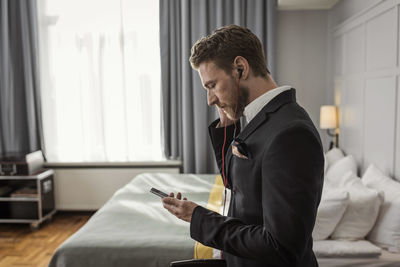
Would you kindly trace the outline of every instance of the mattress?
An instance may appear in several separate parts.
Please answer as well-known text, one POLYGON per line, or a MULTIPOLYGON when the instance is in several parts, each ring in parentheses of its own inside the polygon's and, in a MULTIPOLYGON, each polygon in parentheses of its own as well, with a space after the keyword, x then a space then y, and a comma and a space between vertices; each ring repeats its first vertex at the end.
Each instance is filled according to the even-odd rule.
POLYGON ((88 222, 57 249, 50 262, 50 267, 88 267, 92 266, 101 267, 117 266, 121 267, 168 266, 170 262, 185 259, 192 259, 194 255, 194 247, 195 243, 190 237, 189 223, 178 219, 163 208, 160 198, 150 193, 150 188, 154 187, 165 192, 182 192, 185 197, 203 206, 207 205, 210 193, 216 179, 216 175, 164 174, 152 174, 140 174, 124 187, 117 191, 109 201, 91 217, 88 222))
POLYGON ((313 251, 317 257, 320 267, 347 266, 384 267, 391 267, 400 266, 400 254, 389 253, 366 240, 349 241, 343 240, 322 240, 318 241, 314 241, 313 251))
POLYGON ((391 253, 382 249, 382 253, 379 257, 373 258, 317 258, 320 267, 377 267, 400 267, 400 253, 391 253))
MULTIPOLYGON (((212 210, 221 212, 222 194, 223 189, 220 176, 212 175, 168 174, 140 174, 124 187, 117 191, 109 201, 91 217, 88 222, 57 249, 50 262, 50 267, 63 267, 94 266, 98 267, 109 266, 167 267, 172 261, 196 258, 206 258, 219 257, 219 252, 193 241, 190 237, 189 224, 178 219, 163 208, 160 198, 150 193, 150 188, 154 187, 166 192, 182 192, 184 196, 193 201, 212 210)), ((349 258, 345 255, 338 257, 327 257, 326 243, 320 243, 318 260, 320 267, 347 266, 380 267, 400 267, 400 254, 394 254, 383 251, 381 257, 357 258, 349 258)), ((229 193, 227 199, 229 204, 229 193)))

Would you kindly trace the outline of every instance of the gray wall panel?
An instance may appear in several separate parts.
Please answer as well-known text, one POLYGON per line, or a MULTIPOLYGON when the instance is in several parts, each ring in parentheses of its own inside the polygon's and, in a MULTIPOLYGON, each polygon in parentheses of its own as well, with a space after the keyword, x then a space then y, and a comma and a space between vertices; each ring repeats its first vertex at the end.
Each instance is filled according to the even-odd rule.
POLYGON ((344 37, 340 36, 334 39, 334 53, 335 57, 333 59, 334 63, 334 67, 335 75, 337 76, 341 76, 343 71, 343 38, 344 37))
POLYGON ((358 160, 361 176, 370 163, 375 164, 387 174, 400 180, 400 89, 398 80, 400 76, 400 46, 399 25, 400 1, 395 0, 379 1, 370 1, 365 5, 360 1, 349 0, 340 2, 337 7, 330 11, 330 25, 334 30, 333 34, 335 42, 333 46, 332 74, 332 80, 336 82, 334 91, 335 103, 339 105, 341 117, 340 124, 340 133, 341 147, 347 154, 351 154, 358 160), (346 20, 338 26, 337 19, 346 13, 344 7, 351 5, 350 1, 360 8, 352 9, 352 16, 347 16, 346 20), (343 57, 342 72, 338 69, 340 65, 335 62, 335 57, 343 57), (338 47, 340 38, 343 38, 342 49, 338 47))
POLYGON ((340 130, 342 138, 341 143, 341 147, 345 148, 345 152, 354 156, 357 161, 359 166, 361 166, 363 159, 363 139, 364 133, 363 129, 364 119, 363 115, 364 105, 364 81, 361 75, 355 75, 346 79, 345 85, 342 91, 341 116, 341 125, 340 130))
POLYGON ((395 163, 394 174, 396 180, 400 181, 400 76, 398 76, 397 79, 397 99, 396 122, 396 143, 395 158, 394 165, 395 163))
POLYGON ((377 70, 387 68, 395 67, 397 62, 397 57, 395 56, 397 53, 398 25, 398 21, 397 17, 398 13, 397 7, 393 7, 393 8, 370 20, 367 24, 367 37, 366 41, 367 47, 366 55, 367 59, 367 70, 377 70))
POLYGON ((365 34, 364 25, 360 25, 352 30, 345 34, 344 60, 344 72, 347 74, 362 73, 365 68, 365 34))
POLYGON ((363 172, 372 163, 379 167, 383 171, 387 174, 393 175, 393 169, 395 141, 395 124, 396 102, 396 82, 395 77, 384 77, 386 78, 370 79, 366 80, 365 97, 365 105, 364 150, 364 155, 363 172))
POLYGON ((332 22, 333 26, 336 26, 342 23, 350 18, 355 16, 356 15, 360 12, 372 6, 377 4, 383 0, 342 0, 335 5, 330 12, 332 16, 332 22))

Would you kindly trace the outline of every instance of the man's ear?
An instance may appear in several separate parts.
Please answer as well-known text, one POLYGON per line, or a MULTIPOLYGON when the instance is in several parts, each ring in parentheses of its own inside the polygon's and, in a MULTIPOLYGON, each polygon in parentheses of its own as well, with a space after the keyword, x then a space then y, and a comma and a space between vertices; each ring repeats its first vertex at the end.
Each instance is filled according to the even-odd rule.
POLYGON ((236 74, 239 79, 247 79, 247 78, 249 74, 249 66, 248 62, 245 58, 241 56, 238 56, 234 59, 233 68, 235 70, 236 74))

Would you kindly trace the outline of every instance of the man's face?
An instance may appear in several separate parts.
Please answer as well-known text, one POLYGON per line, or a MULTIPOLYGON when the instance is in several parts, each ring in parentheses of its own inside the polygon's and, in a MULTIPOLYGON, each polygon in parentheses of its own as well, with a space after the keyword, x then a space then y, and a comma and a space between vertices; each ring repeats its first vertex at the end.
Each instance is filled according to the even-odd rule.
POLYGON ((209 61, 207 62, 201 63, 198 69, 201 80, 204 87, 207 91, 208 106, 216 105, 224 111, 228 118, 232 120, 236 120, 242 116, 244 109, 248 102, 248 88, 240 86, 239 91, 238 99, 236 100, 237 75, 235 79, 232 73, 228 74, 223 70, 218 67, 215 63, 209 61), (236 103, 237 101, 237 107, 236 114, 235 116, 236 103))

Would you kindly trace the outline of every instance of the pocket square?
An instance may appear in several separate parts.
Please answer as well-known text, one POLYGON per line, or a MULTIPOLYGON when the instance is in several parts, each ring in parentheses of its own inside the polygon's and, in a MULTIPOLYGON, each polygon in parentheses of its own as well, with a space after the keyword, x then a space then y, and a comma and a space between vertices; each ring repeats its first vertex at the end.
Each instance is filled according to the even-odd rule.
POLYGON ((249 159, 249 153, 247 149, 247 147, 245 143, 239 139, 234 139, 232 143, 232 153, 236 156, 240 158, 247 159, 249 159))

